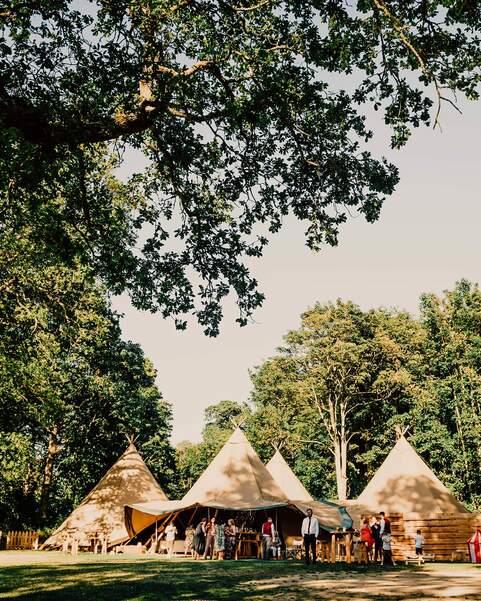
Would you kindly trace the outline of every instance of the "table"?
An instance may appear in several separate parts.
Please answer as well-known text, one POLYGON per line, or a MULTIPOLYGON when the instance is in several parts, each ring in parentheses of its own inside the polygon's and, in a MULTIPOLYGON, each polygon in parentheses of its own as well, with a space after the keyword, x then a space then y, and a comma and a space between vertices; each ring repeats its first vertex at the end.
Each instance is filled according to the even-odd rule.
POLYGON ((247 531, 248 532, 239 532, 238 539, 236 546, 236 558, 250 557, 261 558, 262 554, 262 547, 260 535, 259 533, 247 531))

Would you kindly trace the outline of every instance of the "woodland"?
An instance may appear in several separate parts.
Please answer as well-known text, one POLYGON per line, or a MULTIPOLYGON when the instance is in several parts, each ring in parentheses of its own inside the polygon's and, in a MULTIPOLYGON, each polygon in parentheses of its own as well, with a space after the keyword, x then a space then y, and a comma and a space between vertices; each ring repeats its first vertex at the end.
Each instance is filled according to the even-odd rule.
POLYGON ((291 214, 305 224, 306 244, 314 251, 339 242, 342 225, 354 215, 376 222, 386 197, 393 193, 400 176, 395 165, 373 154, 367 109, 377 111, 392 132, 391 147, 400 149, 417 126, 439 126, 444 110, 456 110, 457 97, 478 101, 481 57, 481 13, 477 2, 468 0, 267 0, 233 3, 222 0, 11 0, 0 4, 0 528, 54 527, 93 486, 132 437, 169 497, 182 495, 219 448, 236 420, 243 420, 244 429, 263 459, 268 459, 277 444, 312 495, 327 498, 355 497, 393 444, 395 426, 409 427, 410 441, 455 494, 471 508, 479 508, 481 491, 480 459, 481 295, 475 284, 462 280, 441 298, 426 293, 420 300, 420 316, 381 309, 364 311, 349 301, 315 305, 302 314, 299 330, 286 333, 283 345, 265 363, 253 368, 251 398, 224 401, 207 409, 202 443, 171 446, 172 410, 156 386, 155 369, 140 347, 123 339, 111 298, 127 292, 135 308, 152 311, 181 330, 193 316, 210 337, 218 334, 227 297, 237 302, 239 326, 245 326, 265 299, 248 267, 291 214), (145 167, 125 177, 119 174, 132 152, 143 155, 145 167))

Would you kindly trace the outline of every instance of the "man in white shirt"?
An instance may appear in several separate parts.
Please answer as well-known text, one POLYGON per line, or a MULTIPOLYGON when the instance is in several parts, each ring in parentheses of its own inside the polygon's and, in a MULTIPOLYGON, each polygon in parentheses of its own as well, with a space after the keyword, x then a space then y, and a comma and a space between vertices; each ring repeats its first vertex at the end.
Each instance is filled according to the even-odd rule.
POLYGON ((310 553, 312 553, 312 558, 313 564, 315 564, 317 552, 316 545, 317 538, 319 534, 319 523, 317 518, 313 516, 312 509, 307 509, 307 517, 304 518, 302 524, 301 531, 304 541, 306 560, 308 566, 310 562, 310 553))

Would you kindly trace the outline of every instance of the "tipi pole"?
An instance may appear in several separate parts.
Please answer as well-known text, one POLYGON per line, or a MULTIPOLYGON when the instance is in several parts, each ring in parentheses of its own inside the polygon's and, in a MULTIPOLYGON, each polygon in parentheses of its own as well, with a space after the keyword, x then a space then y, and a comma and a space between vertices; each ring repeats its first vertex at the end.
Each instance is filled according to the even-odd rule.
POLYGON ((335 533, 332 533, 331 536, 331 563, 336 563, 336 537, 335 533))

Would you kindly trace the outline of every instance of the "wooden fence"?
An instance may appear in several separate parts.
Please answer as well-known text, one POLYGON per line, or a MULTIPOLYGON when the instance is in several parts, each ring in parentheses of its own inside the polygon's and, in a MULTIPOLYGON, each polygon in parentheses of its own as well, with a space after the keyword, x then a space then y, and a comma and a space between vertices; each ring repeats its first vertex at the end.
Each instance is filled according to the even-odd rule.
POLYGON ((10 531, 6 533, 5 542, 5 550, 27 550, 38 549, 40 533, 35 531, 10 531))

